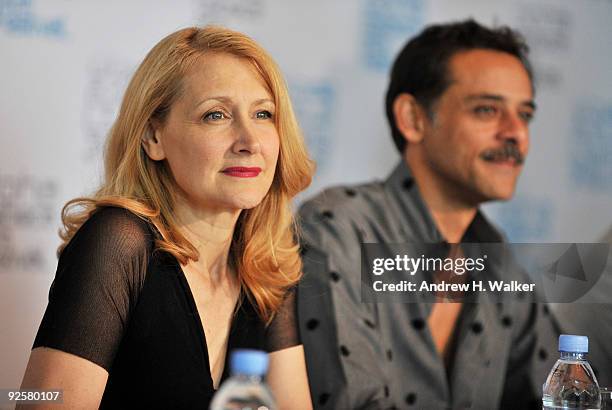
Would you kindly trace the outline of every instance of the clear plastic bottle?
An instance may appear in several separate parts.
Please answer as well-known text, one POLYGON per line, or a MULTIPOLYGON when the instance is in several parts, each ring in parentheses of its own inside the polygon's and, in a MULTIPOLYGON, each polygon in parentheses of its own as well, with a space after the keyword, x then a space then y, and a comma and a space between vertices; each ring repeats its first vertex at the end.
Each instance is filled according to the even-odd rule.
POLYGON ((231 374, 233 375, 223 383, 211 402, 210 410, 276 410, 276 406, 272 395, 264 379, 268 366, 268 357, 266 353, 259 350, 239 349, 232 352, 230 360, 231 374))
POLYGON ((601 397, 598 382, 591 367, 586 358, 588 351, 588 336, 563 335, 559 336, 559 347, 560 357, 549 374, 543 388, 543 410, 570 409, 592 409, 599 410, 601 406, 601 397))

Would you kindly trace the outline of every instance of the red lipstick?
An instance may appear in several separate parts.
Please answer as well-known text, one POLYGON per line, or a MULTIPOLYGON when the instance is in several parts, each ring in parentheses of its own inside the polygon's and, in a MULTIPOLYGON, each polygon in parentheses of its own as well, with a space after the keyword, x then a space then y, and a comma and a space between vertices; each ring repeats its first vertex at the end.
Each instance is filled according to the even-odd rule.
POLYGON ((250 178, 257 177, 261 173, 262 169, 258 167, 229 167, 221 171, 226 175, 234 177, 245 178, 250 178))

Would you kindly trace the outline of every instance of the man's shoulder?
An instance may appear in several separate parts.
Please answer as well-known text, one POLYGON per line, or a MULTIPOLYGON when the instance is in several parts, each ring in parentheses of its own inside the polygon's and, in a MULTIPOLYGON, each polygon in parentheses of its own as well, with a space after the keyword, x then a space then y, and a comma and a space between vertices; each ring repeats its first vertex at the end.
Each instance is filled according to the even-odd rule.
POLYGON ((373 181, 356 185, 341 185, 328 188, 303 203, 300 208, 299 212, 301 220, 307 222, 311 222, 323 220, 354 221, 366 220, 370 218, 375 214, 376 210, 383 206, 385 194, 382 181, 373 181))
POLYGON ((347 185, 328 188, 302 205, 299 212, 300 235, 302 242, 310 247, 317 247, 321 250, 327 252, 343 253, 343 257, 359 248, 358 244, 364 242, 369 232, 373 229, 385 229, 373 227, 380 227, 384 220, 389 219, 386 193, 383 182, 376 181, 358 185, 347 185))

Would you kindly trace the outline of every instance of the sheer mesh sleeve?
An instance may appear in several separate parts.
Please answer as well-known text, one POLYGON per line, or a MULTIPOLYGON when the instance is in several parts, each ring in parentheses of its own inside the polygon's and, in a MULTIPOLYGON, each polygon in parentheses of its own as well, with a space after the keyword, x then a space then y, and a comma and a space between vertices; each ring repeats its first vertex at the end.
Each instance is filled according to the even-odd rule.
POLYGON ((297 320, 295 288, 291 288, 287 293, 283 302, 267 330, 266 344, 266 348, 268 352, 276 351, 302 344, 299 335, 297 320))
POLYGON ((85 358, 109 370, 128 322, 130 311, 135 304, 146 274, 147 262, 154 243, 151 232, 146 222, 123 208, 103 208, 94 214, 77 232, 60 256, 57 271, 49 293, 49 302, 36 337, 33 347, 43 346, 58 349, 85 358))

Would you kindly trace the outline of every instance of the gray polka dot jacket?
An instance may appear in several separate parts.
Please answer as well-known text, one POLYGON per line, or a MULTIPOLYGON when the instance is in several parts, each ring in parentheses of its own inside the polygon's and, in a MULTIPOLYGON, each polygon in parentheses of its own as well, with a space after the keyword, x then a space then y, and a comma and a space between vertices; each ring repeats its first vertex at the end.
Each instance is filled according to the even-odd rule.
MULTIPOLYGON (((361 303, 361 243, 403 243, 408 242, 441 243, 444 239, 436 228, 405 163, 401 162, 387 180, 356 186, 331 188, 305 203, 300 210, 301 236, 304 276, 298 290, 298 312, 301 338, 304 345, 313 404, 318 409, 451 409, 541 408, 541 387, 556 358, 555 346, 540 346, 537 331, 539 321, 548 320, 539 307, 528 300, 513 304, 464 303, 452 339, 452 361, 447 364, 437 351, 427 324, 432 303, 361 303)), ((479 211, 467 232, 471 242, 499 242, 503 238, 479 211)), ((553 331, 554 326, 547 324, 543 328, 553 331)))

